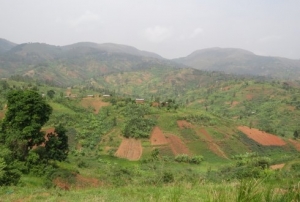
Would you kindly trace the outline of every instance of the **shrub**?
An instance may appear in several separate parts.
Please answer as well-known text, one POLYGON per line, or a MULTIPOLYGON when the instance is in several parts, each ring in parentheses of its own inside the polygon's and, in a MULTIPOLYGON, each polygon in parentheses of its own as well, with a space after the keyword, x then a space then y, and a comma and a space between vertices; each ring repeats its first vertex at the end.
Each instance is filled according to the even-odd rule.
POLYGON ((162 180, 164 183, 169 183, 174 182, 174 176, 172 172, 166 171, 163 173, 162 180))

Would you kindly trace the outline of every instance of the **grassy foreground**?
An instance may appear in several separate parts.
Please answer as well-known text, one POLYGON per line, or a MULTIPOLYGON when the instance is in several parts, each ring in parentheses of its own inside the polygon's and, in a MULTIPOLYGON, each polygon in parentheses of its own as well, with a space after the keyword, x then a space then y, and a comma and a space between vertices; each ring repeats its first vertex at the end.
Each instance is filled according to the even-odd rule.
POLYGON ((249 180, 247 181, 240 181, 228 183, 224 182, 218 184, 210 183, 203 181, 196 184, 186 183, 180 183, 158 186, 133 186, 129 185, 120 187, 105 187, 91 188, 79 190, 72 190, 66 191, 59 189, 50 189, 36 188, 30 189, 27 187, 4 187, 0 188, 1 201, 119 201, 197 201, 248 201, 276 201, 281 202, 300 201, 300 184, 284 189, 277 188, 273 185, 267 185, 261 180, 249 180))

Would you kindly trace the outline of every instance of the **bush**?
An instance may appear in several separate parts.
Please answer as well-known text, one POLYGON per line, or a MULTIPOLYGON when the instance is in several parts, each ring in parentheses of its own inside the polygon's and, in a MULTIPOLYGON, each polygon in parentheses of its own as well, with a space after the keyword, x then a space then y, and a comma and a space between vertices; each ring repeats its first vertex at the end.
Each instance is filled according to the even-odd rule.
POLYGON ((175 157, 175 161, 180 162, 195 164, 199 164, 204 160, 203 156, 200 155, 196 156, 189 157, 187 154, 180 154, 182 155, 178 155, 175 157))
POLYGON ((175 161, 179 162, 183 162, 188 163, 190 160, 189 156, 186 154, 180 154, 182 155, 178 155, 175 157, 175 161))
POLYGON ((204 160, 203 156, 197 155, 199 156, 194 156, 190 158, 189 163, 194 164, 199 164, 204 160))
POLYGON ((174 182, 174 176, 172 172, 166 171, 163 173, 162 180, 164 183, 169 183, 174 182))

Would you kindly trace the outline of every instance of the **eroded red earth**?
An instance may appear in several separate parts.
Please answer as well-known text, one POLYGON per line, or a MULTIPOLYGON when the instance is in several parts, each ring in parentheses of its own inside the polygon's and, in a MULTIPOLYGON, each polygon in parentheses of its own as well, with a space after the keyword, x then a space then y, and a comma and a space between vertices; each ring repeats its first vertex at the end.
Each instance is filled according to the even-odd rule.
POLYGON ((257 142, 258 143, 265 146, 282 146, 286 145, 286 142, 284 141, 279 137, 269 133, 264 132, 254 128, 250 128, 246 126, 239 126, 238 129, 250 138, 257 142))

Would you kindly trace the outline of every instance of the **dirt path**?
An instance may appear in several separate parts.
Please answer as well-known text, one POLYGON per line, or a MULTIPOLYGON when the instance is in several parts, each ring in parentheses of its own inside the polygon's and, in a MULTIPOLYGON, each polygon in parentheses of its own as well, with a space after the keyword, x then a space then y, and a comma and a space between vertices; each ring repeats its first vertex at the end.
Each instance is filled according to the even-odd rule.
POLYGON ((168 141, 161 130, 160 129, 160 128, 156 126, 157 127, 154 127, 153 131, 152 131, 150 139, 151 145, 163 145, 168 144, 168 141))
POLYGON ((228 159, 227 155, 225 153, 213 139, 207 132, 203 127, 201 130, 200 128, 200 132, 202 135, 202 137, 208 145, 208 148, 217 155, 224 158, 228 159))
POLYGON ((142 155, 142 147, 141 140, 137 140, 132 138, 128 139, 124 138, 121 143, 117 151, 116 150, 115 156, 122 158, 125 158, 129 160, 139 160, 142 155))
POLYGON ((279 137, 272 134, 267 133, 254 128, 250 128, 246 126, 239 126, 238 129, 252 139, 258 143, 265 146, 282 146, 286 145, 286 142, 284 141, 279 137))

